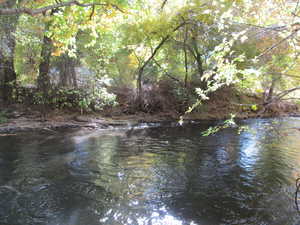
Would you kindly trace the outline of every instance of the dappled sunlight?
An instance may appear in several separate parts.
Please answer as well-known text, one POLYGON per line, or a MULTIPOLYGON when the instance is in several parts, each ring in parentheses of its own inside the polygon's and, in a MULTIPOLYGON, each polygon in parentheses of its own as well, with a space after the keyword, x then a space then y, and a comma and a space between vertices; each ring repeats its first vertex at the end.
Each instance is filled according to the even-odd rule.
POLYGON ((300 174, 300 119, 295 117, 277 118, 299 114, 300 68, 300 1, 257 0, 51 0, 0 0, 0 224, 12 225, 205 225, 300 224, 299 216, 293 207, 294 181, 300 174), (234 116, 240 119, 235 123, 234 116))
MULTIPOLYGON (((180 127, 157 127, 133 130, 129 136, 125 131, 115 130, 106 135, 102 132, 87 136, 57 135, 43 142, 33 142, 29 135, 24 143, 25 137, 20 136, 4 137, 13 147, 12 152, 6 145, 0 146, 0 179, 5 185, 0 187, 0 197, 5 200, 5 204, 0 200, 0 214, 5 212, 6 217, 0 216, 6 221, 16 221, 14 210, 23 211, 19 218, 30 218, 23 225, 36 224, 35 215, 43 215, 42 221, 49 225, 71 223, 96 225, 129 224, 181 225, 210 224, 270 224, 278 220, 292 222, 297 220, 292 201, 295 174, 299 170, 296 163, 299 158, 298 143, 299 134, 296 132, 288 136, 281 136, 286 130, 299 124, 299 120, 288 119, 278 122, 270 120, 250 120, 244 122, 256 133, 244 132, 240 136, 232 129, 223 130, 214 136, 200 137, 202 127, 196 124, 187 125, 180 127), (263 132, 267 127, 271 128, 267 132, 263 132)), ((8 224, 20 224, 11 222, 8 224)))
MULTIPOLYGON (((258 153, 262 150, 259 136, 254 134, 250 134, 246 132, 243 132, 241 135, 241 140, 240 157, 239 159, 241 167, 245 169, 250 171, 254 169, 256 163, 259 158, 258 153)), ((251 128, 254 129, 256 128, 251 128)))

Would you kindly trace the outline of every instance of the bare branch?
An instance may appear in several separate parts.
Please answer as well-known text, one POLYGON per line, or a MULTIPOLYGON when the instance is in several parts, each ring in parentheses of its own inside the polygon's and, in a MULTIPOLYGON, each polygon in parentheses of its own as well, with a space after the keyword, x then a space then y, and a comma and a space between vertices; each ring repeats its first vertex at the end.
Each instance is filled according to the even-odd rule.
POLYGON ((281 99, 287 95, 297 90, 300 90, 300 86, 296 87, 295 87, 291 89, 286 90, 282 92, 275 96, 275 100, 277 100, 281 99))
POLYGON ((165 74, 166 75, 171 79, 177 82, 182 86, 184 86, 184 85, 180 80, 176 78, 171 75, 166 71, 165 70, 159 63, 157 60, 153 59, 154 62, 165 74))
POLYGON ((300 90, 300 86, 299 86, 292 88, 281 92, 272 98, 268 101, 263 104, 264 108, 264 109, 268 106, 274 102, 281 100, 285 99, 283 98, 285 97, 291 93, 295 91, 300 90))
POLYGON ((290 77, 298 79, 300 79, 300 75, 291 74, 278 72, 271 72, 274 74, 282 76, 290 77))
POLYGON ((284 101, 293 100, 300 100, 299 96, 298 98, 296 97, 292 97, 290 98, 285 98, 281 99, 284 101))
MULTIPOLYGON (((297 14, 298 9, 300 1, 298 0, 296 6, 294 10, 294 12, 292 12, 292 15, 295 17, 299 17, 297 14)), ((294 20, 293 19, 293 21, 294 21, 294 20)))
POLYGON ((95 13, 95 6, 96 5, 92 6, 92 11, 89 17, 89 18, 91 21, 95 13))
MULTIPOLYGON (((170 34, 166 36, 165 36, 156 47, 149 58, 148 58, 140 69, 140 72, 143 72, 144 69, 156 55, 156 54, 159 50, 164 44, 171 36, 170 34)), ((183 22, 174 29, 173 28, 173 32, 177 31, 179 29, 187 23, 183 22)))
POLYGON ((164 0, 161 6, 161 9, 162 11, 165 6, 168 0, 164 0))
POLYGON ((276 31, 280 32, 278 31, 283 31, 287 29, 287 26, 283 25, 285 26, 263 26, 254 24, 246 23, 232 21, 230 21, 234 24, 246 26, 255 28, 260 29, 267 30, 276 31))
POLYGON ((289 35, 278 42, 270 47, 264 50, 258 57, 259 58, 263 56, 269 52, 276 48, 283 43, 289 39, 290 39, 300 30, 298 29, 295 30, 289 35))

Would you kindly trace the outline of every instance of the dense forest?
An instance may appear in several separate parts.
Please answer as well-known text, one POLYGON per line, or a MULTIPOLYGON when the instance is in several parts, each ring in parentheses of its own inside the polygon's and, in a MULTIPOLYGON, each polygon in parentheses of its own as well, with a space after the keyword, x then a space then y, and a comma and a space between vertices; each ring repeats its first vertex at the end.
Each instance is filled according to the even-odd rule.
POLYGON ((0 97, 3 105, 18 104, 35 106, 44 114, 53 109, 75 110, 82 113, 108 110, 124 114, 133 114, 137 112, 153 113, 170 112, 180 115, 196 111, 200 112, 222 109, 226 112, 247 111, 262 115, 267 112, 290 111, 297 109, 299 82, 299 53, 300 1, 268 0, 224 0, 220 1, 180 0, 47 0, 0 0, 0 97), (212 102, 209 110, 205 105, 212 102))

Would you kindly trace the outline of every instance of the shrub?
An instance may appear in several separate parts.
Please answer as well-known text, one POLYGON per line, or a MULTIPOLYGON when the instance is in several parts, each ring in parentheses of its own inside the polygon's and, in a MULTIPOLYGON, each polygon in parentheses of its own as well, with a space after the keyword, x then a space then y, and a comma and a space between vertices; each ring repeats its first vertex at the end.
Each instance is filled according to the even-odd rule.
POLYGON ((97 111, 102 110, 107 107, 112 107, 117 104, 116 99, 116 95, 109 93, 106 87, 102 86, 95 85, 93 88, 85 87, 73 89, 59 88, 51 89, 47 94, 47 98, 44 97, 43 93, 37 90, 37 88, 31 88, 21 87, 17 89, 16 93, 16 102, 29 105, 41 105, 45 104, 52 108, 65 109, 71 109, 80 110, 81 112, 92 111, 97 111))

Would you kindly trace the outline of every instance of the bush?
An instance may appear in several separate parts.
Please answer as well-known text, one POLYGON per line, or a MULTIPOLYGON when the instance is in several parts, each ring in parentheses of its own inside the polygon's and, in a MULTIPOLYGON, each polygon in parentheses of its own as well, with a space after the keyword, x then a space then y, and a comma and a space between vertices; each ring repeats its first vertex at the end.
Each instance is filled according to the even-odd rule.
POLYGON ((28 88, 22 87, 17 89, 16 100, 19 103, 30 105, 41 105, 45 104, 52 108, 65 109, 73 109, 82 111, 97 111, 102 110, 107 107, 112 107, 117 104, 115 95, 108 92, 106 87, 82 88, 73 89, 57 88, 49 90, 46 100, 42 92, 40 92, 35 88, 28 88))
POLYGON ((183 113, 191 103, 192 99, 193 101, 191 90, 181 86, 177 83, 171 80, 162 80, 155 84, 143 84, 143 90, 141 100, 142 100, 141 105, 137 105, 136 99, 136 91, 134 88, 126 87, 118 87, 113 89, 113 93, 117 94, 117 98, 123 113, 133 114, 138 111, 142 111, 147 113, 170 112, 179 113, 183 113))

